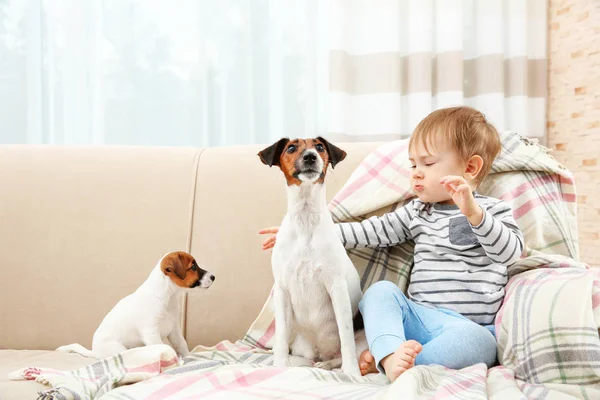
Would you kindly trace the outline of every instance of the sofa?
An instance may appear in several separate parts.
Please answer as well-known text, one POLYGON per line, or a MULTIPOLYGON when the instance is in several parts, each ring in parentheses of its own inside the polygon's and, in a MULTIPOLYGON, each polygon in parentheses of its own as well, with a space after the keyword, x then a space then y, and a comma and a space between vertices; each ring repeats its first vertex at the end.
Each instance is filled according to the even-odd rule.
MULTIPOLYGON (((93 333, 113 304, 140 286, 163 253, 173 250, 189 251, 201 266, 217 276, 210 289, 191 292, 184 298, 181 319, 184 335, 194 356, 177 362, 177 368, 161 368, 158 376, 108 392, 105 398, 376 398, 486 397, 491 399, 530 398, 592 398, 600 393, 600 341, 597 330, 600 325, 600 274, 575 260, 543 252, 546 231, 560 225, 547 218, 565 218, 567 244, 552 244, 551 250, 576 258, 575 198, 568 172, 560 176, 559 166, 525 173, 516 171, 525 164, 502 162, 508 168, 492 170, 498 178, 483 186, 491 194, 510 192, 539 196, 540 204, 555 202, 560 205, 523 226, 530 249, 513 272, 497 325, 499 366, 488 370, 483 364, 457 372, 438 366, 416 367, 389 386, 383 374, 356 379, 340 372, 301 367, 282 372, 272 368, 269 297, 273 282, 269 252, 261 251, 258 229, 279 224, 286 210, 285 181, 277 168, 267 168, 256 155, 264 146, 213 148, 100 146, 93 147, 35 146, 0 145, 0 242, 3 265, 0 269, 0 399, 32 399, 51 387, 34 380, 9 381, 9 373, 28 367, 66 371, 94 365, 95 359, 54 351, 58 346, 76 342, 90 348, 93 333), (539 357, 546 340, 552 340, 559 361, 539 357), (572 327, 585 327, 585 344, 572 327), (532 184, 522 190, 514 176, 532 184), (552 335, 542 333, 548 323, 554 328, 552 335), (177 388, 164 395, 165 382, 177 388), (563 325, 569 329, 570 334, 560 334, 563 325), (586 351, 573 353, 578 346, 586 351)), ((326 175, 328 201, 353 180, 371 177, 384 181, 380 164, 398 158, 403 144, 361 143, 335 143, 347 152, 348 157, 326 175)), ((522 160, 544 159, 546 152, 513 135, 504 138, 503 146, 510 151, 523 147, 522 160)), ((380 255, 350 254, 360 273, 383 259, 380 255)), ((393 195, 364 184, 364 195, 374 197, 398 201, 393 195)), ((392 180, 403 179, 406 166, 399 161, 392 180)), ((512 205, 528 216, 531 199, 522 204, 512 205)), ((368 279, 390 279, 405 285, 403 279, 380 275, 368 279)), ((339 209, 333 208, 334 217, 339 219, 339 209)))
MULTIPOLYGON (((0 253, 4 258, 0 272, 0 400, 34 398, 44 386, 35 382, 14 382, 6 380, 8 372, 27 365, 45 366, 68 370, 90 364, 93 360, 74 354, 54 352, 58 346, 75 342, 90 348, 93 333, 105 315, 117 301, 135 290, 146 278, 160 257, 171 249, 189 251, 202 267, 217 275, 212 288, 189 294, 185 300, 181 321, 190 350, 197 345, 212 345, 226 338, 233 341, 242 337, 265 302, 273 282, 270 264, 270 252, 261 251, 258 229, 279 224, 285 212, 285 182, 282 175, 262 164, 256 153, 265 147, 251 146, 219 148, 140 147, 103 146, 93 147, 33 146, 0 145, 0 253)), ((356 166, 378 144, 374 143, 340 143, 349 156, 327 175, 327 191, 329 198, 340 189, 356 166)))

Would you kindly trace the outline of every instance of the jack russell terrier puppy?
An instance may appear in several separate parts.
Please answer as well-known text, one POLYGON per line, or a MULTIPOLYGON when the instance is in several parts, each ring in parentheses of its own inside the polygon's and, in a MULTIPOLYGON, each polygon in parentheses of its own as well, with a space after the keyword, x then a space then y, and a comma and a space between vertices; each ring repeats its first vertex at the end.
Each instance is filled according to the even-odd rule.
POLYGON ((87 357, 103 358, 115 355, 128 349, 146 345, 163 344, 167 338, 175 351, 184 357, 190 353, 179 323, 180 319, 183 295, 189 289, 198 287, 207 289, 214 282, 215 276, 199 267, 194 258, 186 252, 176 251, 168 253, 161 258, 146 280, 135 292, 120 300, 105 317, 94 334, 91 351, 79 344, 73 344, 59 347, 57 351, 74 352, 87 357))
POLYGON ((262 162, 270 167, 276 165, 281 169, 287 181, 288 209, 277 234, 277 238, 272 254, 272 268, 275 282, 274 287, 275 330, 274 363, 276 367, 290 366, 289 354, 304 357, 310 360, 320 360, 314 366, 325 369, 342 368, 343 372, 356 376, 360 376, 352 318, 358 314, 358 304, 362 297, 359 275, 340 241, 327 205, 324 180, 328 165, 334 166, 345 158, 346 153, 319 136, 315 139, 283 139, 258 153, 262 162))

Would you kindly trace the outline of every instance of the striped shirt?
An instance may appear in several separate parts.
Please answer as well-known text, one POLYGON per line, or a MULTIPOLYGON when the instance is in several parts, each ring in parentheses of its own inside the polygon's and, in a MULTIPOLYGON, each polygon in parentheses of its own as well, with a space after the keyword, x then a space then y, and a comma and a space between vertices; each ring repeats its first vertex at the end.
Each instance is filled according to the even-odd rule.
POLYGON ((504 287, 507 282, 507 267, 518 260, 524 248, 524 238, 514 219, 509 205, 500 200, 475 194, 475 199, 484 212, 482 222, 477 226, 472 226, 456 205, 446 205, 438 203, 425 203, 416 199, 399 209, 379 217, 372 217, 361 222, 337 224, 340 236, 346 248, 392 246, 411 239, 415 242, 414 260, 408 292, 410 298, 419 303, 456 311, 473 321, 483 325, 492 323, 504 297, 504 287))

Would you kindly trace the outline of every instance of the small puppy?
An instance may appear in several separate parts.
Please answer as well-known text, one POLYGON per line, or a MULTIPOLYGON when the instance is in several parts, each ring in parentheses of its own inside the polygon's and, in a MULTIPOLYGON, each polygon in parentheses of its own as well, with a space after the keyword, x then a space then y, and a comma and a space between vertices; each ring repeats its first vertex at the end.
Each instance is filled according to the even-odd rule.
POLYGON ((315 139, 282 139, 258 153, 262 162, 269 166, 278 165, 287 180, 288 209, 279 229, 272 255, 272 268, 274 276, 275 340, 274 349, 275 367, 290 366, 289 354, 301 356, 311 360, 321 360, 315 366, 326 369, 342 367, 343 372, 360 377, 352 318, 358 314, 358 304, 362 296, 359 276, 342 244, 327 205, 324 179, 329 164, 333 167, 345 158, 347 153, 320 137, 315 139))
POLYGON ((161 344, 168 340, 177 353, 183 356, 189 355, 189 349, 181 330, 180 321, 183 294, 189 289, 198 287, 207 289, 214 282, 215 276, 199 267, 192 255, 181 251, 169 252, 161 258, 146 280, 135 292, 120 300, 105 317, 94 334, 91 351, 77 343, 59 347, 57 351, 74 352, 87 357, 100 358, 109 357, 129 349, 146 345, 161 344))

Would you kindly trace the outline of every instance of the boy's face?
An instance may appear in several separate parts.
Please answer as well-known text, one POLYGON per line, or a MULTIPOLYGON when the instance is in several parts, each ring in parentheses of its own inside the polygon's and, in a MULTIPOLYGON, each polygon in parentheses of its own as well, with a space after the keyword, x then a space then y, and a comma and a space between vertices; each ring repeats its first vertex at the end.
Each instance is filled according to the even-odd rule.
POLYGON ((412 165, 411 184, 413 191, 421 201, 431 203, 438 203, 453 204, 451 196, 443 187, 440 183, 441 178, 450 175, 464 176, 465 163, 460 160, 456 152, 444 143, 439 143, 434 146, 428 145, 428 152, 422 143, 414 142, 409 152, 410 160, 412 165))

